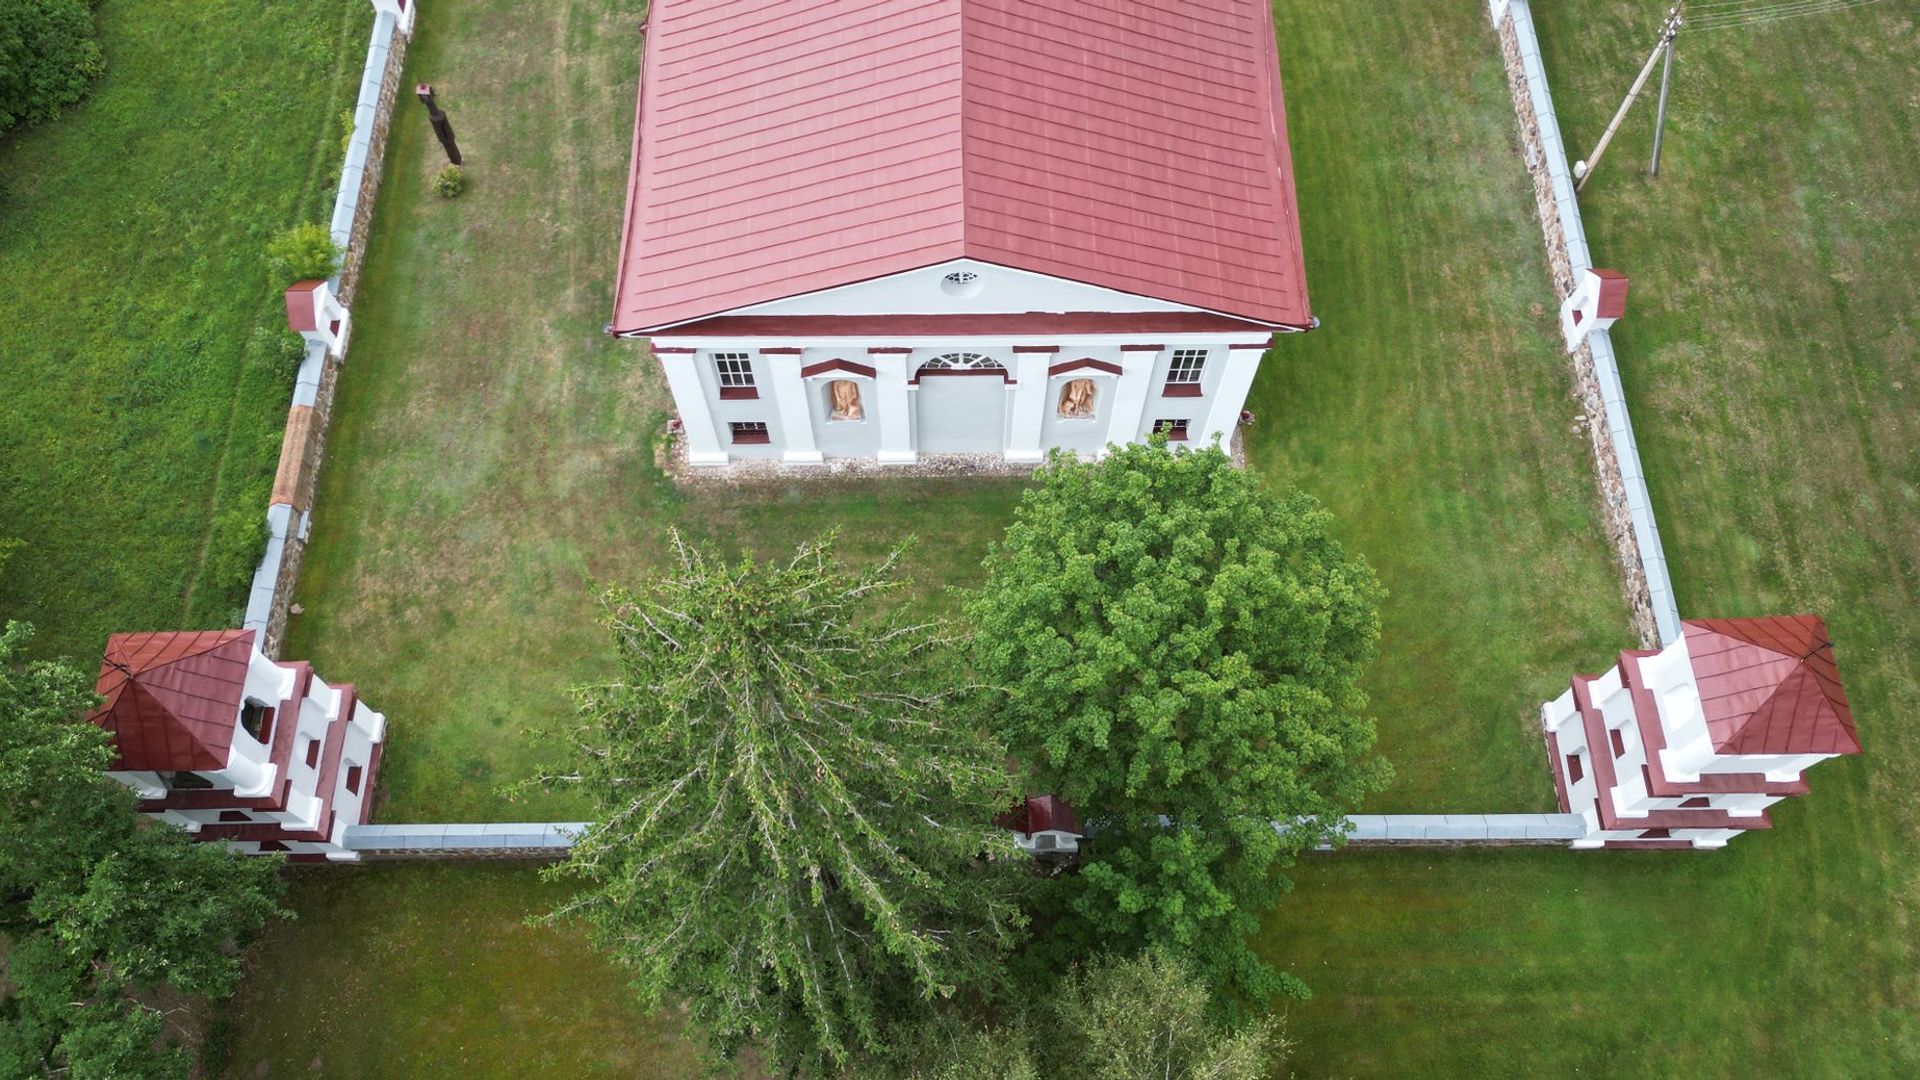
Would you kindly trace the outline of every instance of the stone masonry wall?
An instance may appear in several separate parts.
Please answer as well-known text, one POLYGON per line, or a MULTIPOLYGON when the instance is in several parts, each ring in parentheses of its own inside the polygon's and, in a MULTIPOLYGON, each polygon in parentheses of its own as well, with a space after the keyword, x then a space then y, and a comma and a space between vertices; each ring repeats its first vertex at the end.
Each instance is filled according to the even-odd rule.
MULTIPOLYGON (((1643 648, 1660 644, 1653 596, 1632 515, 1626 483, 1608 417, 1590 339, 1572 354, 1573 394, 1583 409, 1583 425, 1592 442, 1604 528, 1616 554, 1633 629, 1643 648)), ((1563 298, 1573 292, 1576 270, 1569 244, 1569 225, 1578 230, 1579 225, 1563 221, 1548 155, 1564 153, 1558 146, 1543 146, 1542 128, 1523 63, 1515 11, 1499 18, 1498 35, 1517 116, 1523 155, 1533 186, 1556 296, 1563 298)), ((1578 238, 1584 262, 1584 235, 1578 238)))

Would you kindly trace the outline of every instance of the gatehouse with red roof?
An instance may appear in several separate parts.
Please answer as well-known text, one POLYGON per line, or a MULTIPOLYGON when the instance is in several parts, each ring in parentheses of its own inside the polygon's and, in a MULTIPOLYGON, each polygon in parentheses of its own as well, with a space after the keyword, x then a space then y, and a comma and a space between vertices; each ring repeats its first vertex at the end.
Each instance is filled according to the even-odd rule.
POLYGON ((800 467, 840 458, 909 465, 928 454, 1035 463, 1054 447, 1089 455, 1160 432, 1197 446, 1231 439, 1255 373, 1274 335, 1311 328, 1272 12, 1261 0, 1173 0, 1153 5, 1096 0, 833 0, 806 6, 774 0, 657 0, 649 17, 612 334, 649 340, 675 399, 691 465, 762 459, 800 467))

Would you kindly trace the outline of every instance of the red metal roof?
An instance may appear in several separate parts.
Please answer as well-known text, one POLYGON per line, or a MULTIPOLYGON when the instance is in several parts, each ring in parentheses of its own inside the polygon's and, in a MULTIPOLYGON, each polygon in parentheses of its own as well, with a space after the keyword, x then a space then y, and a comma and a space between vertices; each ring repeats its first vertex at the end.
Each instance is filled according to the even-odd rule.
POLYGON ((1076 835, 1084 835, 1081 823, 1072 807, 1063 799, 1053 795, 1029 795, 993 820, 995 824, 1011 831, 1030 834, 1049 830, 1066 832, 1076 835))
POLYGON ((243 694, 247 666, 253 650, 253 630, 116 634, 109 639, 95 691, 105 700, 87 719, 113 733, 117 755, 114 770, 216 770, 226 766, 243 694))
POLYGON ((656 0, 650 15, 614 324, 616 332, 647 331, 749 305, 968 257, 1274 324, 1302 326, 1310 322, 1271 11, 1262 0, 1053 0, 829 0, 804 6, 780 0, 656 0))
POLYGON ((290 329, 296 332, 314 331, 318 327, 316 308, 312 293, 323 285, 323 281, 315 279, 297 282, 285 291, 285 305, 290 329))
POLYGON ((1595 315, 1599 318, 1618 318, 1624 315, 1629 280, 1626 275, 1613 270, 1596 268, 1591 271, 1600 281, 1595 315))
POLYGON ((1709 732, 1717 751, 1736 754, 1854 754, 1861 750, 1824 621, 1812 615, 1744 619, 1688 620, 1684 625, 1689 657, 1700 694, 1709 732))

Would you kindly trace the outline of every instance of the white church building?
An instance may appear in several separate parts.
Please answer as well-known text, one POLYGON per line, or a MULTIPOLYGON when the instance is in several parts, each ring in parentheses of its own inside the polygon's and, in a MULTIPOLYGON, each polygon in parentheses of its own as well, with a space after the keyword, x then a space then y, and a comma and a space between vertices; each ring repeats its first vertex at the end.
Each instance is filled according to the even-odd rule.
POLYGON ((1274 336, 1315 326, 1309 312, 1274 29, 1265 0, 1172 0, 1152 5, 1093 0, 832 0, 803 6, 766 0, 656 0, 649 18, 612 334, 648 340, 671 390, 693 466, 757 459, 802 467, 840 458, 909 465, 930 454, 1035 463, 1054 447, 1089 455, 1163 431, 1173 443, 1230 439, 1257 369, 1274 336))
POLYGON ((114 634, 108 641, 96 689, 103 702, 88 718, 112 734, 115 757, 108 775, 136 791, 140 811, 184 828, 201 840, 223 842, 249 853, 285 852, 292 861, 357 861, 360 855, 344 846, 345 829, 368 822, 385 733, 385 718, 359 700, 352 685, 329 686, 305 663, 274 662, 257 650, 252 630, 114 634))

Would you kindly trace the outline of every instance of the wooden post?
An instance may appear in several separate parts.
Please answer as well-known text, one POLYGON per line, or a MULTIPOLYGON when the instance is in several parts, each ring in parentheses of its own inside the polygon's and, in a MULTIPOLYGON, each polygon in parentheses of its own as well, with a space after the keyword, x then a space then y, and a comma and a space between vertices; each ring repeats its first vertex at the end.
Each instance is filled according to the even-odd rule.
POLYGON ((429 83, 416 86, 416 94, 428 110, 431 125, 452 164, 458 166, 463 164, 462 157, 456 143, 450 122, 445 113, 437 106, 433 89, 429 83))

